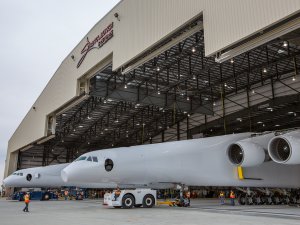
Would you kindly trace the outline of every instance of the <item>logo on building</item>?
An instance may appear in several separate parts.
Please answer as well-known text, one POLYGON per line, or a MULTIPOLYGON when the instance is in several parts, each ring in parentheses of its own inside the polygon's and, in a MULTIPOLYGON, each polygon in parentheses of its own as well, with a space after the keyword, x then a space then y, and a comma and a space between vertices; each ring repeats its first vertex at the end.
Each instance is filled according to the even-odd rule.
POLYGON ((77 65, 77 68, 79 68, 87 55, 92 49, 99 49, 109 41, 113 36, 113 22, 112 22, 91 42, 90 41, 88 37, 87 38, 87 42, 84 47, 81 51, 81 57, 77 65))

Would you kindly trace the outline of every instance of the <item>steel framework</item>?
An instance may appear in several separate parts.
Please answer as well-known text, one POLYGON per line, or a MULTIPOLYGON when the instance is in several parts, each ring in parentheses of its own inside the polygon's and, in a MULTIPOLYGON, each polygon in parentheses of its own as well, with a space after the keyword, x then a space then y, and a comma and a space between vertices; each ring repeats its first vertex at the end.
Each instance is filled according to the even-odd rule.
POLYGON ((94 75, 89 81, 89 91, 83 101, 60 114, 56 115, 55 136, 42 144, 32 143, 33 147, 19 154, 18 167, 23 168, 35 165, 47 165, 53 163, 70 162, 81 154, 92 150, 135 145, 173 140, 179 140, 183 138, 192 138, 194 134, 202 133, 206 136, 246 131, 260 131, 276 129, 276 121, 285 121, 283 127, 300 125, 297 112, 299 111, 299 89, 284 83, 283 78, 298 79, 300 60, 300 48, 292 33, 251 50, 222 63, 216 63, 214 57, 205 57, 204 50, 204 29, 196 29, 203 18, 198 18, 118 71, 112 71, 111 64, 94 75), (254 88, 271 85, 272 95, 266 96, 266 101, 255 105, 250 105, 250 96, 254 88), (177 38, 193 29, 194 33, 146 61, 142 60, 177 38), (277 82, 283 83, 287 88, 295 90, 293 95, 282 97, 276 97, 275 92, 277 82), (247 93, 248 104, 245 106, 229 98, 240 93, 247 93), (244 109, 234 113, 226 114, 226 101, 240 106, 244 109), (214 107, 216 102, 220 102, 222 109, 217 119, 207 122, 207 116, 217 116, 214 107), (205 115, 205 122, 201 123, 194 119, 194 115, 205 115), (267 105, 272 108, 272 118, 267 110, 261 110, 260 105, 267 105), (174 133, 166 139, 168 132, 174 133), (293 125, 289 124, 292 119, 293 125))

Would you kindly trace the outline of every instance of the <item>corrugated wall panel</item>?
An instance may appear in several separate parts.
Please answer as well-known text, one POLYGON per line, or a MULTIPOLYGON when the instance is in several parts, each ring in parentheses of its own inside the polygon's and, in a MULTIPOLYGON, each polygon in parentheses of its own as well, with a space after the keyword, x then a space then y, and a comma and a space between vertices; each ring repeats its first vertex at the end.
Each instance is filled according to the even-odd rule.
POLYGON ((217 52, 233 43, 251 35, 268 26, 296 12, 299 12, 300 6, 300 0, 228 0, 224 1, 216 0, 208 0, 205 5, 204 16, 205 42, 205 50, 207 55, 217 52))
POLYGON ((182 0, 126 0, 120 4, 117 10, 120 16, 120 22, 116 24, 118 32, 115 37, 116 41, 116 45, 114 51, 114 63, 113 68, 117 68, 148 48, 197 15, 199 15, 203 11, 205 0, 190 0, 186 1, 182 0))

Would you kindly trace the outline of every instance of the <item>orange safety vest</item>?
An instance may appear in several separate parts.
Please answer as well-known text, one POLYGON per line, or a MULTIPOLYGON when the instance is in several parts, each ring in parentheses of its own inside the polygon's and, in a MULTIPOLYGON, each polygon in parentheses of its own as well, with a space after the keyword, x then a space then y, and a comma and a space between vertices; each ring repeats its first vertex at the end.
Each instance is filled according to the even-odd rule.
POLYGON ((30 198, 28 194, 26 194, 24 198, 25 203, 29 203, 30 202, 30 198))
POLYGON ((234 199, 235 197, 234 193, 232 191, 230 194, 230 198, 234 199))

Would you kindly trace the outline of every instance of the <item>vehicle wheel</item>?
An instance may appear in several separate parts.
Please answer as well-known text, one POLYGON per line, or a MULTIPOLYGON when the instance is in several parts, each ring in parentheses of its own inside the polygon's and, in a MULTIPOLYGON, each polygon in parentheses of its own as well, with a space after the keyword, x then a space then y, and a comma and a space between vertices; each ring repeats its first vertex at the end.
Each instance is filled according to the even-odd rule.
POLYGON ((152 208, 154 206, 155 202, 155 198, 152 196, 154 195, 148 194, 144 196, 143 201, 143 207, 146 208, 152 208))
POLYGON ((122 207, 126 209, 132 208, 134 205, 134 200, 133 196, 132 196, 128 194, 127 194, 123 197, 122 202, 122 207))
POLYGON ((141 204, 138 204, 134 205, 134 207, 139 208, 143 205, 141 204))

